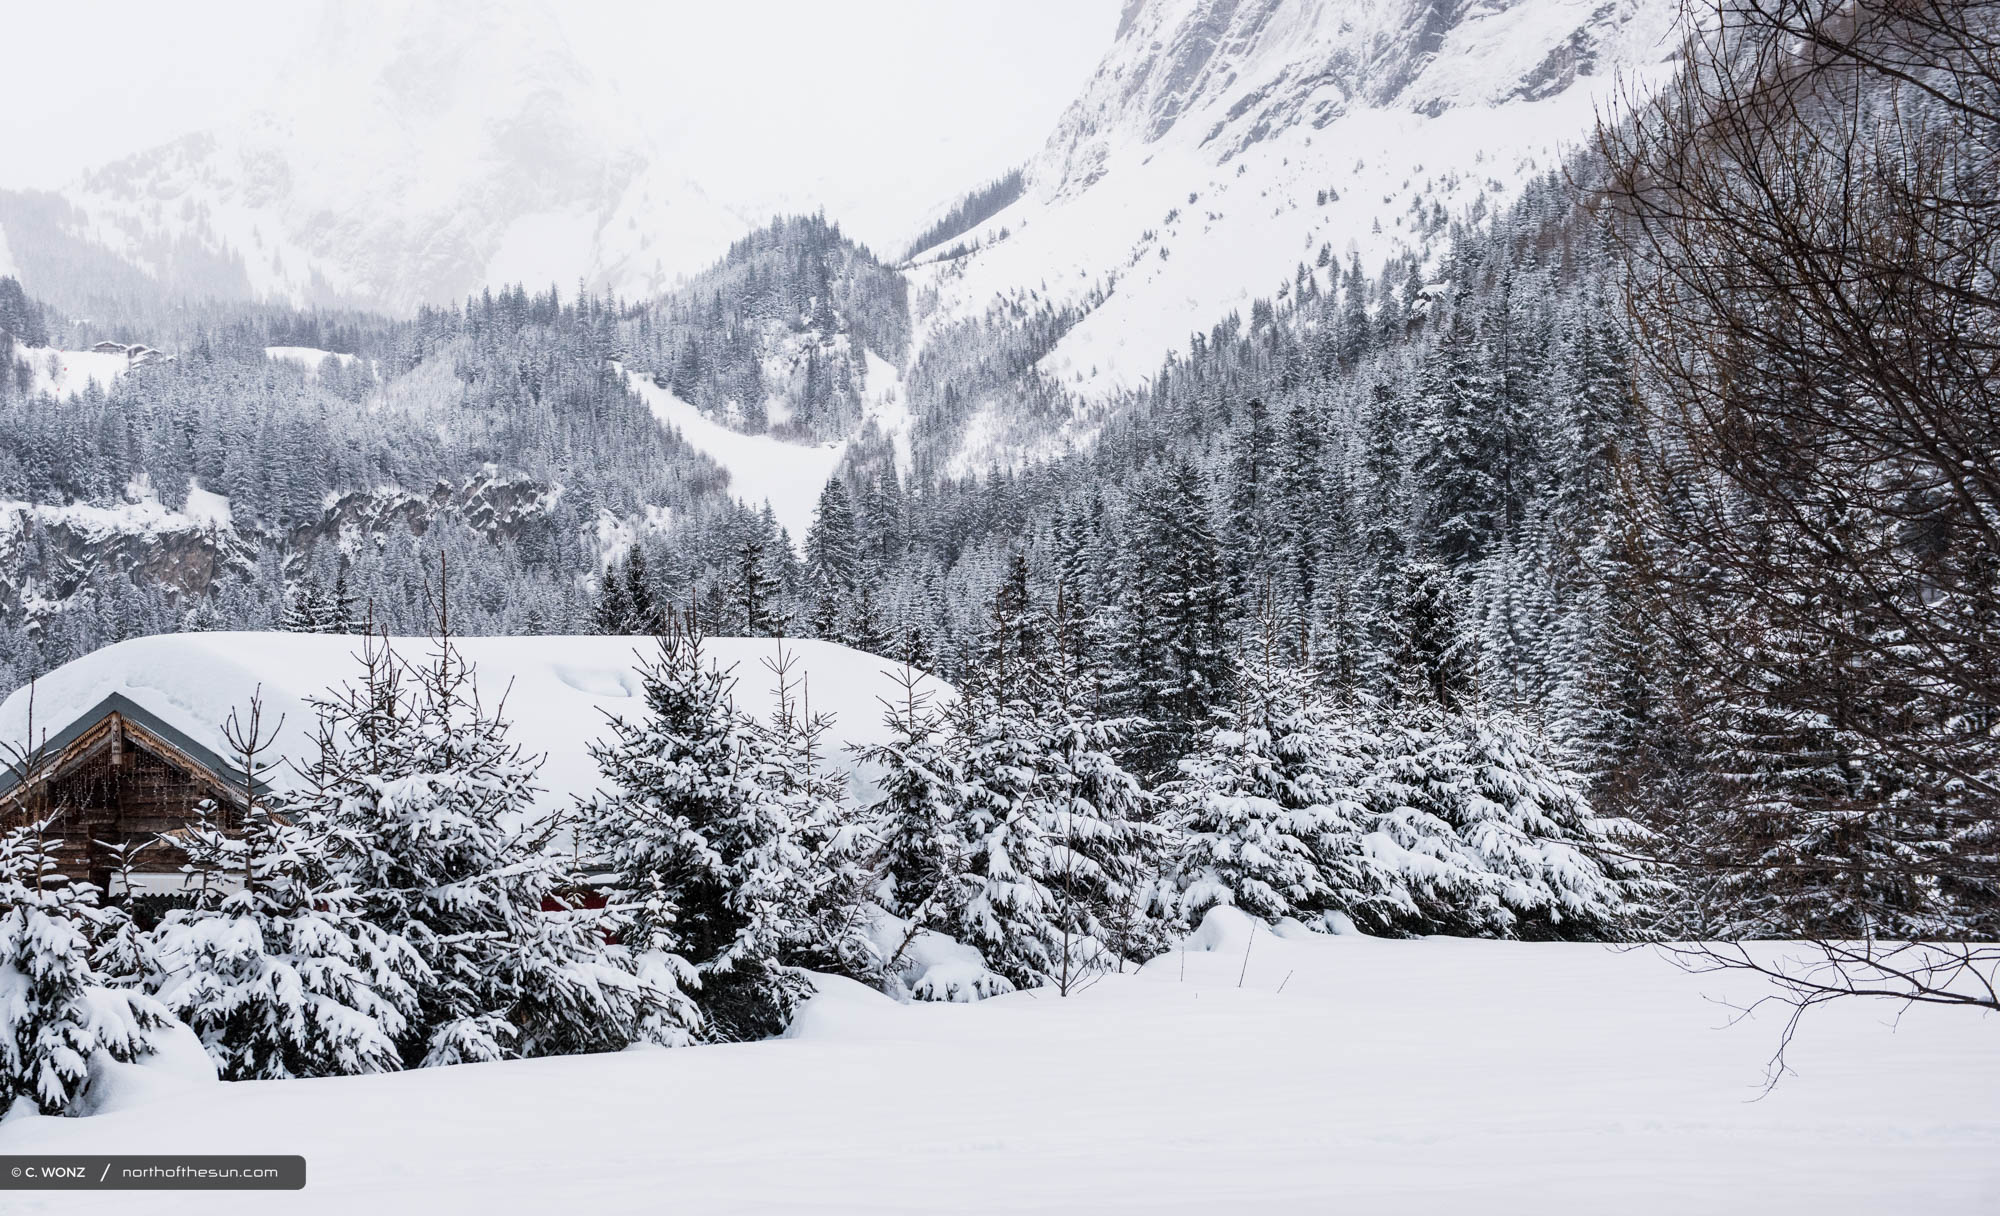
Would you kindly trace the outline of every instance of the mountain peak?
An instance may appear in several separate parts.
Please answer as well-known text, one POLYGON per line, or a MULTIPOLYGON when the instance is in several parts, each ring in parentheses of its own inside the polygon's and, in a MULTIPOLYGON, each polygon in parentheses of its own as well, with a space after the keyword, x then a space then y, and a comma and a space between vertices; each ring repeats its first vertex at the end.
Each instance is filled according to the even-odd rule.
POLYGON ((193 135, 87 173, 70 196, 85 219, 75 227, 173 289, 185 245, 241 265, 242 293, 294 302, 354 303, 405 314, 420 304, 450 302, 491 283, 573 281, 631 296, 655 293, 718 257, 747 226, 694 185, 675 175, 612 84, 575 53, 554 11, 544 5, 509 6, 502 15, 468 0, 409 8, 372 1, 331 7, 280 87, 253 114, 219 129, 193 135))

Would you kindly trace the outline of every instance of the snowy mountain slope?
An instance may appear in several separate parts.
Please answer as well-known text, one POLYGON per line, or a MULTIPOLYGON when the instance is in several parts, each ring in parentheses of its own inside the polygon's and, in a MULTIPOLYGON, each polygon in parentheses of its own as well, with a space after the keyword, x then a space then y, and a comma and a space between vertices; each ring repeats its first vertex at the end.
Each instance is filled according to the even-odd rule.
POLYGON ((747 434, 722 425, 640 372, 625 372, 630 389, 644 400, 661 425, 678 432, 687 443, 728 470, 734 495, 753 509, 769 504, 781 526, 788 530, 795 543, 803 540, 819 494, 839 466, 846 447, 844 441, 810 445, 789 442, 764 434, 747 434))
POLYGON ((492 283, 576 283, 634 296, 651 294, 717 257, 746 225, 668 167, 634 110, 567 40, 552 10, 529 5, 497 10, 466 0, 407 7, 371 0, 331 7, 308 60, 287 74, 283 89, 247 118, 222 130, 198 133, 93 171, 64 194, 80 216, 69 221, 70 235, 107 248, 170 288, 212 290, 232 285, 254 296, 296 302, 348 302, 405 314, 420 304, 451 302, 492 283))
POLYGON ((1027 169, 1024 196, 961 238, 974 252, 953 258, 934 250, 914 258, 913 297, 931 305, 919 340, 1002 302, 1083 306, 1090 310, 1039 363, 1042 370, 1085 398, 1134 387, 1156 371, 1164 354, 1256 297, 1276 295, 1304 263, 1321 287, 1356 254, 1370 276, 1392 252, 1435 253, 1448 220, 1486 214, 1588 136, 1598 107, 1611 102, 1620 75, 1642 87, 1663 73, 1677 6, 1662 0, 1132 0, 1110 53, 1027 169), (1335 265, 1319 265, 1323 246, 1335 265))

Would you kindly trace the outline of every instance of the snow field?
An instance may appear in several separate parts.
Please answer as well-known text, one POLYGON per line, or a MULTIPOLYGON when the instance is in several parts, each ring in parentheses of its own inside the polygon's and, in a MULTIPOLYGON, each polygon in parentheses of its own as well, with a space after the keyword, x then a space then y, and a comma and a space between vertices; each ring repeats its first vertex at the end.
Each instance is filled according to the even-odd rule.
MULTIPOLYGON (((967 1005, 900 1005, 848 981, 827 978, 783 1041, 443 1068, 374 1077, 226 1085, 166 1084, 92 1119, 15 1119, 0 1129, 4 1152, 302 1152, 310 1180, 299 1194, 154 1193, 147 1212, 427 1213, 618 1212, 1012 1212, 1703 1213, 1985 1211, 2000 1199, 2000 1061, 1990 1020, 1948 1011, 1841 1005, 1810 1016, 1791 1054, 1796 1073, 1759 1098, 1779 1022, 1768 1014, 1728 1028, 1725 1005, 1755 995, 1745 976, 1689 976, 1652 950, 1448 939, 1393 941, 1259 928, 1224 910, 1179 949, 1067 1000, 1041 989, 967 1005)), ((18 1212, 134 1211, 129 1195, 23 1195, 18 1212)))
POLYGON ((28 360, 34 371, 34 379, 28 390, 30 395, 48 393, 65 400, 81 394, 92 382, 107 393, 117 379, 130 369, 130 360, 126 354, 59 350, 49 347, 29 347, 11 343, 12 358, 28 360))
POLYGON ((272 360, 285 361, 302 364, 310 376, 316 376, 321 366, 330 357, 344 366, 353 364, 358 356, 308 347, 288 346, 271 346, 265 348, 266 357, 272 360))

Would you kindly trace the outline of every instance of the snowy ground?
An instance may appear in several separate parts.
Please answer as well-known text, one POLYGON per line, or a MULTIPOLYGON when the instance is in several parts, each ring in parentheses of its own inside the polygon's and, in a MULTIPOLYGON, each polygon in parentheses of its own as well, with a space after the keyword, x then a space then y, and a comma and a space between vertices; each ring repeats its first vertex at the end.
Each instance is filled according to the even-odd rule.
POLYGON ((317 348, 294 346, 269 346, 264 349, 268 359, 298 363, 306 369, 309 377, 316 378, 321 367, 329 357, 342 365, 352 365, 359 357, 352 354, 337 353, 317 348))
MULTIPOLYGON (((1577 945, 1256 935, 1246 959, 1242 923, 1211 924, 1190 947, 1065 1001, 1044 990, 963 1006, 903 1006, 832 979, 786 1041, 466 1067, 370 1078, 197 1087, 84 1120, 23 1119, 0 1126, 0 1152, 298 1152, 309 1160, 308 1188, 294 1194, 150 1194, 146 1212, 1062 1212, 1647 1213, 2000 1211, 2000 1023, 1969 1014, 1917 1009, 1893 1027, 1886 1006, 1831 1007, 1809 1019, 1792 1053, 1796 1073, 1760 1100, 1761 1070, 1779 1029, 1773 1016, 1726 1028, 1727 1010, 1707 998, 1748 995, 1742 982, 1686 975, 1656 954, 1577 945)), ((131 1212, 131 1196, 24 1195, 10 1212, 131 1212)))

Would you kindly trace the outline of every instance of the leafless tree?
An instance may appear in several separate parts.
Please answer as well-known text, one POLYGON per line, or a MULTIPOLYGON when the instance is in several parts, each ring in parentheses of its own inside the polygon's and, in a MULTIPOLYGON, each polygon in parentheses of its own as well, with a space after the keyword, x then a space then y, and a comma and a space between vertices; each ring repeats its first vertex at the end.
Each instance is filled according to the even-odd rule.
MULTIPOLYGON (((263 715, 263 704, 260 683, 253 690, 244 715, 232 707, 223 725, 223 734, 237 761, 243 788, 243 824, 247 843, 260 817, 270 813, 262 799, 266 783, 262 775, 270 766, 269 762, 260 763, 259 757, 268 751, 284 724, 285 715, 280 714, 277 723, 266 730, 263 715)), ((256 859, 253 848, 242 849, 242 882, 245 890, 254 889, 256 880, 256 859)))
POLYGON ((1705 825, 1680 860, 1781 900, 1835 890, 1805 963, 1738 947, 1701 947, 1690 964, 1758 970, 1797 1011, 1846 995, 1994 1009, 2000 933, 2000 349, 2000 4, 1925 1, 1701 0, 1688 14, 1677 83, 1600 128, 1612 225, 1628 256, 1625 297, 1635 342, 1642 436, 1623 466, 1649 623, 1662 635, 1693 639, 1705 656, 1705 693, 1688 711, 1724 752, 1705 825), (1818 834, 1809 850, 1774 847, 1809 821, 1818 834), (1934 946, 1885 945, 1882 935, 1935 937, 1934 946))

